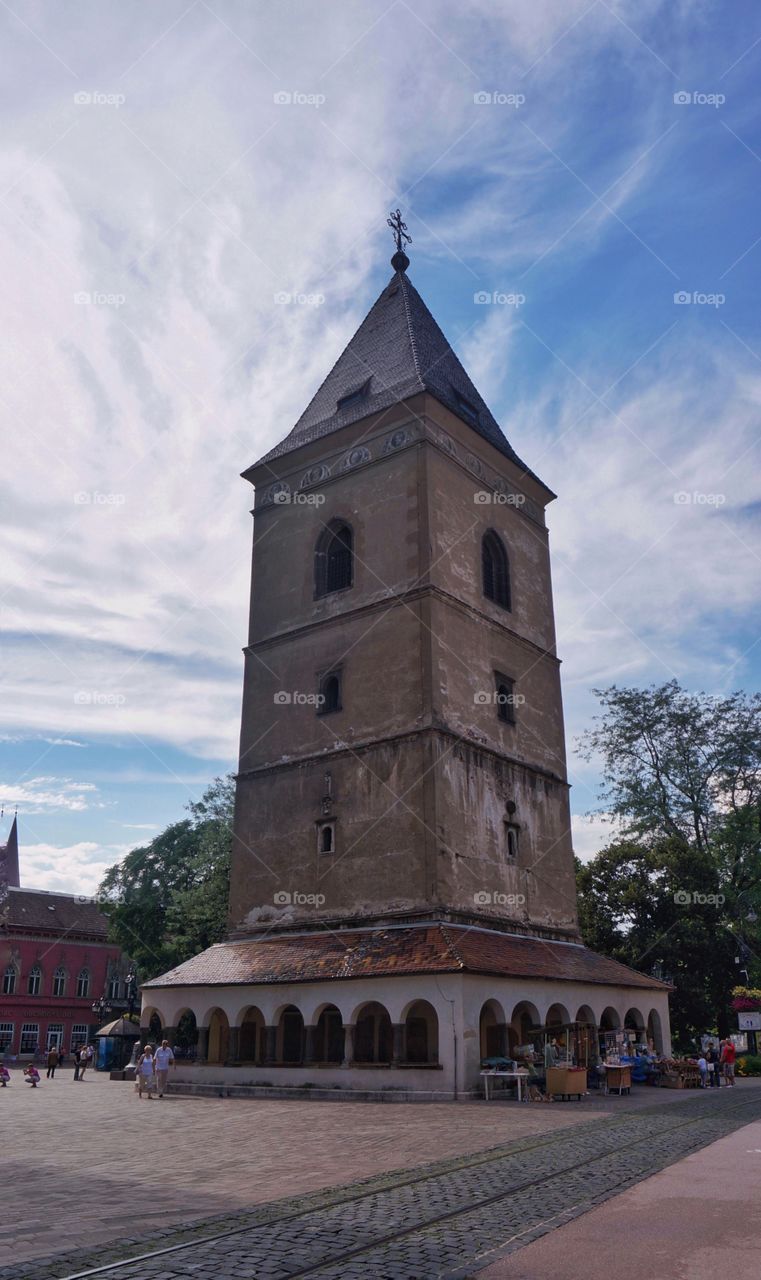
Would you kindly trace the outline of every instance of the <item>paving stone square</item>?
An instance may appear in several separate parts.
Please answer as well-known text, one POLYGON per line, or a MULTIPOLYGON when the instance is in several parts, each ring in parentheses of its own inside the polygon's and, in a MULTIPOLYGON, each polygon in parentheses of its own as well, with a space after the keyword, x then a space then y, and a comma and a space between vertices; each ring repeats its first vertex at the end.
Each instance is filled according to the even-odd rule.
POLYGON ((390 1104, 171 1097, 138 1100, 132 1085, 92 1073, 81 1085, 65 1070, 33 1091, 14 1070, 10 1087, 0 1091, 4 1177, 4 1226, 0 1228, 0 1266, 68 1250, 111 1244, 116 1224, 123 1240, 177 1224, 244 1208, 288 1195, 305 1194, 392 1170, 410 1168, 574 1124, 606 1111, 559 1106, 554 1108, 495 1104, 390 1104))

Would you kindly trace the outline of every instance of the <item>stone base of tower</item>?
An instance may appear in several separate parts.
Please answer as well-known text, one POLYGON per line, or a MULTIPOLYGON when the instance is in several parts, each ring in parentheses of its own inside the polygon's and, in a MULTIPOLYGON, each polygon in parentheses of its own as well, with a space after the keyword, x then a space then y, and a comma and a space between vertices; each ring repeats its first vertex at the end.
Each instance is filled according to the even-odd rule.
POLYGON ((367 1096, 457 1099, 478 1089, 481 1058, 511 1052, 533 1026, 581 1021, 608 1029, 636 1027, 662 1052, 670 1052, 668 986, 573 943, 556 942, 477 928, 428 924, 316 933, 219 944, 143 987, 142 1029, 145 1038, 163 1037, 194 1042, 192 1058, 179 1058, 173 1080, 200 1088, 256 1087, 352 1093, 367 1096))

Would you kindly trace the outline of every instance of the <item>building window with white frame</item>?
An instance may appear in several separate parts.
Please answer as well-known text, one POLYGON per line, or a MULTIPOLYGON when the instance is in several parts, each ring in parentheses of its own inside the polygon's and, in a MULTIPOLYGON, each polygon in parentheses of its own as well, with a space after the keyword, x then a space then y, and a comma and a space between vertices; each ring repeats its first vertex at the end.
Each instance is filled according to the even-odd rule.
POLYGON ((78 1048, 87 1042, 88 1027, 87 1024, 72 1024, 70 1048, 72 1053, 78 1048))
POLYGON ((14 1032, 14 1024, 11 1022, 2 1022, 0 1025, 0 1054, 8 1053, 11 1050, 14 1032))
POLYGON ((121 980, 118 974, 112 974, 109 979, 107 995, 109 1000, 119 1000, 121 996, 121 980))
POLYGON ((32 1055, 37 1051, 39 1040, 39 1024, 22 1023, 19 1053, 23 1055, 32 1055))
POLYGON ((46 1037, 46 1048, 49 1052, 54 1047, 60 1050, 63 1043, 64 1028, 62 1023, 53 1023, 48 1025, 46 1037))
POLYGON ((34 965, 29 972, 27 990, 29 995, 35 996, 40 995, 42 978, 42 971, 39 965, 34 965))
POLYGON ((14 965, 10 963, 5 970, 3 977, 3 995, 11 995, 15 994, 17 981, 17 971, 14 965))
POLYGON ((79 973, 77 980, 77 998, 88 998, 90 990, 90 973, 87 968, 83 968, 79 973))
POLYGON ((63 997, 65 994, 66 972, 64 967, 60 966, 54 971, 53 982, 53 997, 63 997))

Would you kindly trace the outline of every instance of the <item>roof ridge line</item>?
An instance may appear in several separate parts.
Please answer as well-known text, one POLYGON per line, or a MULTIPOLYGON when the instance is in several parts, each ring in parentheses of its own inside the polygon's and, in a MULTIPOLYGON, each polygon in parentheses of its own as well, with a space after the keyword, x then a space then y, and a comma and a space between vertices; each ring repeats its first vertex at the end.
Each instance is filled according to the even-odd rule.
POLYGON ((412 354, 415 371, 421 384, 425 385, 424 378, 421 372, 417 344, 412 324, 408 292, 409 282, 404 272, 398 272, 402 289, 405 316, 412 354))
POLYGON ((446 943, 449 950, 454 957, 461 969, 465 969, 465 962, 449 932, 448 926, 443 923, 439 923, 439 928, 444 937, 446 943))

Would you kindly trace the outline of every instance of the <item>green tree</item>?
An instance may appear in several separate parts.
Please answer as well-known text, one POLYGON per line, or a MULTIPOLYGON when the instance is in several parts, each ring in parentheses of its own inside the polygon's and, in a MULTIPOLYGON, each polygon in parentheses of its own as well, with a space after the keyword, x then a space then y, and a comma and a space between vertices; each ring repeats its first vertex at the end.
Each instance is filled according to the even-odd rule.
POLYGON ((716 1030, 725 1035, 729 1029, 728 1012, 736 971, 734 964, 735 941, 725 925, 716 869, 708 857, 699 858, 683 841, 671 840, 649 846, 625 840, 611 844, 585 865, 577 861, 580 926, 587 945, 642 972, 655 974, 673 983, 675 990, 670 1002, 672 1033, 677 1047, 691 1051, 700 1032, 716 1030))
POLYGON ((749 979, 761 975, 761 933, 757 924, 761 909, 761 697, 736 693, 721 697, 689 693, 673 681, 645 689, 613 687, 596 691, 603 712, 582 739, 582 756, 602 761, 603 782, 601 798, 608 813, 617 821, 622 836, 578 872, 582 931, 588 943, 643 970, 656 960, 677 985, 672 1007, 674 1024, 684 1048, 698 1031, 716 1026, 724 1034, 730 1029, 730 991, 745 969, 749 979))
POLYGON ((200 800, 187 806, 191 817, 170 825, 147 845, 131 851, 122 862, 108 870, 99 889, 109 919, 111 936, 136 963, 140 979, 145 980, 171 968, 224 937, 227 915, 234 792, 234 780, 230 777, 215 779, 200 800))

